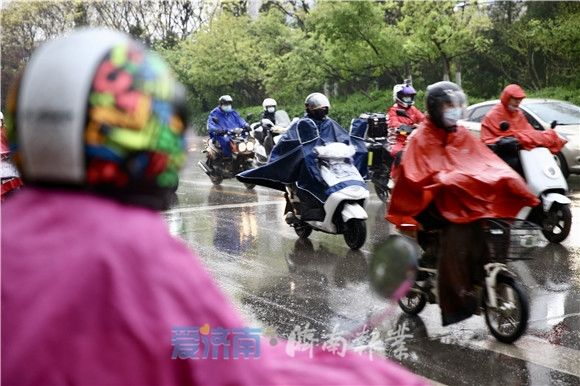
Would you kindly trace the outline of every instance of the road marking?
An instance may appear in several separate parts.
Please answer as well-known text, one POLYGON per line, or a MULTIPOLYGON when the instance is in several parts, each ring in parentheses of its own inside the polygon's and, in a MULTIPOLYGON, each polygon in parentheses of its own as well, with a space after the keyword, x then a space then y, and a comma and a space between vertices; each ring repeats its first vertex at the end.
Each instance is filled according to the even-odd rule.
POLYGON ((580 377, 580 368, 579 364, 580 358, 580 351, 562 346, 553 345, 537 338, 529 336, 524 336, 511 345, 500 343, 493 340, 479 341, 473 341, 462 343, 467 346, 473 346, 508 356, 574 376, 580 377))
POLYGON ((282 198, 278 200, 268 201, 261 201, 248 203, 232 204, 211 205, 207 206, 190 207, 184 208, 179 208, 168 210, 163 213, 167 214, 186 213, 191 213, 201 211, 225 209, 241 208, 246 207, 254 207, 264 205, 285 204, 285 202, 282 198))

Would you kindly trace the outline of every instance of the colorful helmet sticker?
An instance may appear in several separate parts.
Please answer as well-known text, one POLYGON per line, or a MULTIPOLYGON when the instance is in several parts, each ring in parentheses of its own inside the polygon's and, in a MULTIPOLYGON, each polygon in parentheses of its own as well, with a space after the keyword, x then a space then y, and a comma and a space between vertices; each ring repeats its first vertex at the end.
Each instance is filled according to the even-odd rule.
POLYGON ((122 44, 114 48, 101 63, 96 72, 89 98, 88 118, 85 136, 85 147, 87 167, 87 185, 110 185, 122 187, 129 185, 149 186, 153 185, 160 188, 171 188, 177 186, 179 171, 185 160, 185 145, 183 135, 185 127, 185 120, 175 108, 176 83, 167 65, 154 53, 145 51, 137 45, 122 44))

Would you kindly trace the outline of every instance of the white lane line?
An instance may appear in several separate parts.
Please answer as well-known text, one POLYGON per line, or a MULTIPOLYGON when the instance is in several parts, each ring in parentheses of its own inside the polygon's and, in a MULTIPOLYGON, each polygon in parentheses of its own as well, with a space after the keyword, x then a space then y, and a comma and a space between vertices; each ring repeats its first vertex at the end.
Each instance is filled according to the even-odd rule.
POLYGON ((562 346, 553 345, 537 338, 529 336, 524 336, 511 345, 500 343, 490 339, 485 341, 476 341, 464 342, 468 346, 473 346, 505 355, 551 369, 578 377, 580 377, 580 351, 562 346))
POLYGON ((245 207, 253 207, 265 205, 284 204, 286 202, 282 199, 277 200, 269 201, 262 201, 246 203, 234 204, 226 204, 216 205, 202 206, 182 208, 178 208, 170 210, 165 211, 164 214, 189 213, 203 211, 225 209, 229 209, 245 207))

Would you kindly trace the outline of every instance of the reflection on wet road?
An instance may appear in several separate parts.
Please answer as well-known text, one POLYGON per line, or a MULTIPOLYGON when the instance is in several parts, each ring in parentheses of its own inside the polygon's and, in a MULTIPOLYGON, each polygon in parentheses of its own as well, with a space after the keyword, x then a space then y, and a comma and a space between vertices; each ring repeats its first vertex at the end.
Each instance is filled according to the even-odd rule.
POLYGON ((391 307, 391 316, 374 330, 382 344, 382 353, 428 379, 445 384, 551 384, 580 385, 580 176, 570 177, 573 219, 571 236, 561 245, 551 244, 533 253, 533 259, 511 263, 513 269, 521 279, 530 299, 530 322, 527 334, 513 345, 497 343, 486 329, 483 317, 475 316, 461 323, 442 328, 438 305, 428 305, 418 317, 407 316, 395 305, 391 305, 371 292, 368 283, 367 270, 370 249, 395 230, 383 219, 385 208, 372 191, 367 226, 369 237, 360 252, 350 252, 341 236, 314 232, 308 240, 300 240, 283 219, 284 200, 281 193, 263 188, 248 190, 235 180, 225 180, 221 186, 213 186, 209 180, 195 165, 200 156, 199 150, 193 152, 182 176, 176 204, 165 216, 172 232, 183 239, 200 257, 221 287, 232 299, 246 319, 248 325, 261 327, 267 336, 289 337, 297 327, 307 326, 313 330, 313 339, 323 341, 336 331, 348 331, 364 323, 373 315, 391 307), (395 333, 404 333, 404 349, 394 344, 395 333))

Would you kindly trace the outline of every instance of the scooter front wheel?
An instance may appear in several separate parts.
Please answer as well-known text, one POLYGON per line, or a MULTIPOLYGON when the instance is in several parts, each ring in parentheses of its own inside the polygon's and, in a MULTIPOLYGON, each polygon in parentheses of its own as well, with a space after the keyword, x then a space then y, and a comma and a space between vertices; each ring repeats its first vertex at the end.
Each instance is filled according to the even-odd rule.
POLYGON ((251 190, 256 186, 255 184, 245 183, 244 182, 245 187, 249 190, 251 190))
POLYGON ((486 323, 492 335, 499 341, 505 343, 511 343, 518 339, 526 330, 529 316, 529 308, 527 296, 522 288, 517 281, 510 277, 499 275, 497 278, 496 288, 494 289, 496 298, 496 307, 490 307, 487 292, 484 296, 484 310, 486 323))
POLYGON ((306 239, 309 237, 313 230, 311 226, 304 222, 300 222, 300 223, 293 226, 296 233, 301 239, 306 239))
POLYGON ((210 179, 214 186, 215 185, 220 185, 223 180, 224 179, 220 176, 210 175, 210 179))
POLYGON ((546 212, 542 219, 542 231, 544 235, 549 242, 558 243, 566 239, 569 234, 571 229, 572 217, 571 211, 569 205, 565 204, 565 205, 554 203, 551 207, 547 214, 546 212))
POLYGON ((424 308, 427 302, 427 298, 424 293, 416 291, 412 289, 403 297, 398 301, 400 308, 407 314, 412 315, 416 315, 420 313, 424 308))
POLYGON ((389 193, 388 189, 383 189, 382 187, 377 184, 375 184, 374 187, 375 187, 375 191, 379 199, 384 203, 386 203, 388 199, 389 195, 389 193))
POLYGON ((365 220, 353 218, 347 221, 345 225, 344 237, 345 241, 349 248, 353 250, 357 250, 361 248, 364 243, 366 239, 366 225, 365 220))

